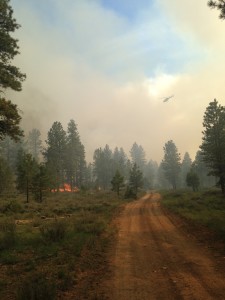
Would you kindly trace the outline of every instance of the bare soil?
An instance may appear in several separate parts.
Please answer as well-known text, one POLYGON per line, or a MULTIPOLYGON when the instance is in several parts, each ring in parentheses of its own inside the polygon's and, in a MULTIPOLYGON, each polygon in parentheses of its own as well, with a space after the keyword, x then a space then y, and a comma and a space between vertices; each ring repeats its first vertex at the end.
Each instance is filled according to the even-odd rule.
POLYGON ((225 299, 225 254, 213 252, 211 248, 191 237, 191 231, 189 235, 170 217, 165 212, 160 205, 160 195, 156 193, 147 195, 140 199, 127 205, 116 221, 118 230, 117 240, 112 250, 111 266, 112 274, 111 278, 104 284, 105 294, 104 299, 119 300, 145 300, 196 299, 200 300, 215 299, 225 299))

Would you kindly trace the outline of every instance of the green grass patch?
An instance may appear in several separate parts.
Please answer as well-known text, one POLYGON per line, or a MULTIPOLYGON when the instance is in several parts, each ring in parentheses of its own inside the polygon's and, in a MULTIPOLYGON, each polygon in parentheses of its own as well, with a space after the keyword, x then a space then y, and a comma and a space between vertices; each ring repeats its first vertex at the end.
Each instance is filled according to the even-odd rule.
POLYGON ((167 209, 188 219, 198 224, 204 225, 211 229, 215 231, 219 237, 225 240, 225 198, 219 190, 213 189, 212 190, 197 192, 196 193, 188 191, 169 191, 161 193, 162 197, 162 203, 167 209))

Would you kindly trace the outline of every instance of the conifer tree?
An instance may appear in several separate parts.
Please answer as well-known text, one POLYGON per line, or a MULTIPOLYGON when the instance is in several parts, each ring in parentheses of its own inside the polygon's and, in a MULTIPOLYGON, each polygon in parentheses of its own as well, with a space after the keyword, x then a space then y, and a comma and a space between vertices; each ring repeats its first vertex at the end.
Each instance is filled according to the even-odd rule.
POLYGON ((8 134, 12 139, 17 140, 23 135, 23 133, 19 126, 21 118, 18 111, 17 105, 14 104, 9 100, 2 96, 3 90, 9 88, 17 91, 21 91, 21 82, 25 79, 25 75, 20 72, 19 68, 13 65, 12 62, 14 58, 19 52, 18 40, 15 39, 12 35, 20 26, 13 17, 13 10, 11 6, 9 0, 0 0, 0 67, 0 139, 2 139, 8 134))
POLYGON ((192 170, 194 169, 192 169, 187 173, 186 178, 187 187, 188 186, 193 188, 191 189, 195 192, 198 191, 199 185, 200 184, 198 175, 192 170))
POLYGON ((112 179, 111 183, 112 185, 112 190, 116 192, 118 196, 119 196, 121 188, 124 186, 124 177, 120 174, 121 173, 117 170, 113 178, 112 179))
POLYGON ((35 158, 37 162, 40 160, 40 156, 42 148, 42 142, 40 138, 41 134, 39 130, 35 128, 31 131, 29 132, 28 137, 26 142, 27 144, 27 149, 30 154, 35 158))
POLYGON ((199 149, 196 154, 195 159, 192 165, 192 167, 193 171, 197 174, 200 182, 199 185, 199 187, 203 188, 207 187, 211 187, 216 185, 216 177, 212 175, 209 175, 210 171, 203 159, 203 156, 201 151, 199 149))
POLYGON ((200 148, 202 152, 203 159, 210 170, 209 174, 215 176, 219 178, 219 182, 218 183, 223 193, 225 194, 225 107, 220 105, 215 98, 214 101, 210 102, 205 112, 203 120, 203 126, 204 128, 203 133, 202 144, 200 148))
POLYGON ((106 145, 104 149, 100 148, 95 150, 93 160, 94 158, 94 164, 93 162, 94 168, 94 174, 96 178, 96 181, 97 185, 98 185, 104 189, 110 188, 111 178, 112 180, 113 174, 113 165, 112 152, 108 145, 106 145))
POLYGON ((114 150, 112 158, 113 160, 113 172, 114 174, 117 170, 119 171, 121 175, 125 176, 126 172, 126 166, 127 158, 125 153, 123 149, 124 148, 120 148, 120 150, 117 146, 114 150))
POLYGON ((77 125, 76 125, 74 120, 70 120, 68 124, 67 130, 66 145, 66 174, 67 180, 71 187, 71 191, 77 184, 78 186, 78 180, 79 172, 78 167, 79 169, 79 161, 81 154, 81 146, 79 134, 77 129, 77 125))
POLYGON ((155 186, 156 182, 157 173, 158 169, 158 165, 156 161, 150 160, 146 165, 144 169, 144 174, 143 172, 144 180, 144 187, 147 189, 151 189, 155 186))
POLYGON ((140 169, 137 165, 138 164, 134 163, 131 170, 130 169, 129 186, 130 188, 134 194, 136 199, 138 193, 139 187, 140 189, 143 185, 143 174, 140 169))
POLYGON ((172 186, 174 190, 175 188, 176 190, 180 172, 180 155, 175 144, 172 140, 169 140, 165 145, 163 149, 164 151, 164 158, 162 162, 162 166, 164 170, 165 174, 165 176, 172 186))
POLYGON ((187 174, 190 170, 192 165, 192 161, 188 152, 187 151, 184 155, 184 157, 181 164, 181 186, 184 187, 186 186, 186 180, 187 174))
POLYGON ((17 168, 17 186, 18 190, 26 195, 27 202, 29 202, 30 194, 32 192, 33 188, 33 179, 36 174, 38 169, 38 165, 36 161, 32 156, 31 154, 28 154, 21 150, 18 155, 17 168))
POLYGON ((146 163, 145 152, 142 146, 137 144, 136 141, 132 146, 131 150, 130 151, 131 158, 132 160, 132 164, 134 164, 136 163, 139 168, 143 173, 144 169, 146 163))
POLYGON ((32 192, 34 196, 36 201, 41 202, 43 201, 44 193, 49 189, 50 185, 50 180, 48 170, 45 164, 44 163, 40 163, 37 167, 36 171, 33 176, 32 181, 33 183, 32 192))
POLYGON ((0 142, 0 151, 1 155, 7 163, 13 172, 15 172, 17 163, 18 153, 19 151, 24 150, 25 146, 23 138, 18 142, 16 142, 8 136, 7 136, 1 141, 0 142))
POLYGON ((9 165, 6 160, 4 160, 1 156, 0 158, 0 179, 1 177, 0 184, 0 194, 6 191, 11 190, 12 190, 13 180, 13 174, 11 168, 10 169, 9 165))
POLYGON ((11 6, 9 0, 0 0, 0 42, 1 46, 0 51, 0 88, 10 88, 17 91, 21 91, 21 82, 25 79, 25 75, 20 72, 20 70, 11 63, 14 58, 19 52, 18 40, 15 39, 11 34, 15 32, 20 26, 13 17, 13 10, 11 6))
POLYGON ((49 174, 51 174, 52 187, 53 189, 57 189, 58 192, 61 185, 62 186, 63 186, 65 182, 65 167, 66 145, 66 133, 63 128, 61 123, 56 121, 57 122, 54 122, 48 133, 47 139, 46 141, 47 147, 44 151, 44 155, 49 174))

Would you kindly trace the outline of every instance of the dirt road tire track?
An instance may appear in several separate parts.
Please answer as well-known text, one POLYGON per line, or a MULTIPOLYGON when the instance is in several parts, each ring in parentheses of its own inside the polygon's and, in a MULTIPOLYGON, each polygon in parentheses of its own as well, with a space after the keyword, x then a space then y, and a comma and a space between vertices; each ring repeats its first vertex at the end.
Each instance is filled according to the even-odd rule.
POLYGON ((139 200, 127 205, 118 220, 118 235, 117 242, 115 246, 112 264, 113 276, 108 285, 107 299, 115 300, 152 300, 156 299, 159 300, 194 299, 198 300, 217 299, 225 299, 225 272, 218 267, 218 262, 208 249, 204 248, 189 238, 173 224, 161 208, 159 194, 151 194, 144 197, 139 200))

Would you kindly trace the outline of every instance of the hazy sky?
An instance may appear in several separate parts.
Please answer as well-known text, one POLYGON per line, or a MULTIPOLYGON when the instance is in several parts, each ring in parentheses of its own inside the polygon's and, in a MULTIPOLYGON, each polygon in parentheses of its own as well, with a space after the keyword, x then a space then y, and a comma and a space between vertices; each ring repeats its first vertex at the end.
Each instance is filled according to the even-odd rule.
POLYGON ((163 156, 163 146, 169 139, 173 140, 182 156, 187 150, 193 159, 201 141, 202 121, 204 112, 209 102, 216 98, 220 104, 225 104, 225 21, 218 20, 218 12, 207 8, 207 0, 138 0, 11 0, 15 18, 21 27, 16 33, 19 43, 21 53, 16 59, 16 63, 27 76, 22 92, 10 94, 11 99, 18 104, 23 113, 23 125, 28 131, 35 127, 46 134, 54 121, 61 121, 65 129, 70 119, 74 119, 78 126, 81 138, 86 150, 88 161, 92 160, 93 151, 108 144, 112 149, 116 146, 123 147, 128 154, 133 142, 143 145, 147 158, 160 162, 163 156), (164 104, 162 98, 174 94, 172 100, 164 104))

